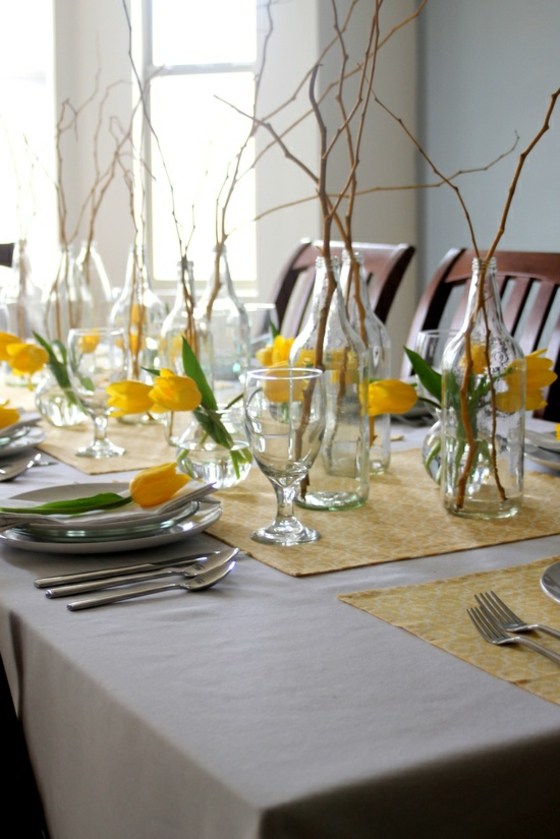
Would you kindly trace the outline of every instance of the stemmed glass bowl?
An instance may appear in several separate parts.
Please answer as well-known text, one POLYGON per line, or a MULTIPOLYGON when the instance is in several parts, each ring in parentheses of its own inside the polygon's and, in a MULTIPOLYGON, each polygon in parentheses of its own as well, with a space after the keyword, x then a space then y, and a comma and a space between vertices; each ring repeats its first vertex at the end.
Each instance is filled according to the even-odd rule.
POLYGON ((70 330, 68 336, 68 350, 69 374, 72 387, 86 411, 93 420, 94 428, 94 439, 90 444, 77 450, 79 456, 95 458, 106 458, 124 455, 125 449, 114 444, 107 438, 107 429, 109 413, 107 387, 111 383, 125 378, 127 365, 124 330, 117 328, 100 328, 96 329, 76 328, 70 330))
POLYGON ((246 374, 244 389, 244 412, 246 429, 252 453, 258 466, 271 483, 276 494, 277 506, 276 517, 272 523, 253 532, 252 539, 264 543, 288 546, 317 540, 320 536, 318 531, 302 524, 294 514, 293 503, 302 481, 306 479, 309 470, 319 451, 325 428, 326 398, 322 371, 315 368, 280 367, 252 370, 246 374))

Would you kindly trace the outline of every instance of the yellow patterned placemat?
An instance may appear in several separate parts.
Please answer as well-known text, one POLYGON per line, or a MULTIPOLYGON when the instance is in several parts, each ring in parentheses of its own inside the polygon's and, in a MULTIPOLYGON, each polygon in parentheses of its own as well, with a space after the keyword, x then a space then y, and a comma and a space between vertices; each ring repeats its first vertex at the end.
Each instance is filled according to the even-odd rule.
MULTIPOLYGON (((435 646, 498 677, 552 702, 560 704, 560 666, 521 646, 495 646, 483 640, 467 616, 466 607, 475 605, 474 594, 493 589, 518 615, 531 622, 539 622, 560 628, 560 605, 547 596, 539 586, 543 571, 560 557, 552 557, 525 565, 497 570, 480 572, 456 578, 394 588, 341 594, 339 599, 389 623, 402 628, 435 646)), ((538 641, 560 653, 560 642, 541 633, 538 641)))
POLYGON ((341 512, 318 512, 298 508, 297 513, 303 522, 317 528, 323 536, 318 542, 290 548, 262 545, 250 539, 251 530, 272 520, 275 512, 275 499, 271 485, 257 469, 252 470, 248 479, 238 486, 218 493, 224 509, 221 519, 213 525, 209 532, 231 545, 235 545, 262 562, 290 575, 301 576, 340 570, 415 557, 433 555, 544 536, 560 532, 560 481, 557 476, 540 473, 526 474, 524 506, 519 515, 511 519, 498 521, 467 520, 447 513, 442 506, 437 485, 425 473, 418 449, 393 455, 389 472, 372 480, 367 504, 359 509, 341 512))
POLYGON ((39 449, 88 475, 94 475, 133 470, 139 470, 175 460, 176 452, 166 441, 163 426, 158 423, 144 426, 120 423, 115 420, 110 420, 108 434, 109 440, 125 449, 125 454, 118 457, 97 460, 78 456, 76 452, 78 448, 89 445, 93 438, 93 427, 80 426, 65 428, 56 428, 41 422, 42 429, 46 432, 46 440, 38 446, 39 449))
MULTIPOLYGON (((48 454, 88 475, 98 475, 118 472, 139 470, 175 460, 175 449, 167 444, 164 427, 160 422, 149 425, 126 424, 111 418, 109 422, 109 439, 126 450, 124 456, 101 460, 94 460, 76 455, 76 449, 87 445, 93 440, 93 423, 84 423, 74 427, 56 428, 43 419, 38 425, 45 434, 45 441, 37 447, 48 454)), ((35 411, 33 391, 26 388, 2 386, 0 394, 1 400, 8 399, 10 404, 24 411, 35 411)))

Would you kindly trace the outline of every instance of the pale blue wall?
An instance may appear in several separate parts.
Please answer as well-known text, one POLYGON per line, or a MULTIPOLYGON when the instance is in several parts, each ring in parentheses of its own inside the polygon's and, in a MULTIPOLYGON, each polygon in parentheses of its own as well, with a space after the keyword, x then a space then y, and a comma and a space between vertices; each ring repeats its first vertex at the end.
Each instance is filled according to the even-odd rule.
MULTIPOLYGON (((552 91, 560 86, 560 2, 556 0, 429 0, 418 29, 419 51, 418 126, 423 145, 447 175, 456 170, 484 165, 512 145, 516 129, 521 139, 515 152, 491 171, 465 179, 464 193, 481 247, 487 247, 495 235, 519 153, 541 126, 552 91)), ((554 113, 550 130, 530 156, 523 171, 502 243, 508 249, 560 250, 560 101, 554 113)), ((418 275, 422 285, 448 248, 457 245, 470 246, 467 228, 457 202, 448 186, 418 194, 418 275)), ((434 177, 420 165, 420 179, 434 177)))

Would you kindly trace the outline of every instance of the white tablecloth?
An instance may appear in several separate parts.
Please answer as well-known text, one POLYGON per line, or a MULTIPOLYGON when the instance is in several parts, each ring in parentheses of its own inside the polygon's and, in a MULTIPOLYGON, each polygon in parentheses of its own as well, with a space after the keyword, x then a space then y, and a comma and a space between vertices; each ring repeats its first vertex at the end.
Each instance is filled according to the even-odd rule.
MULTIPOLYGON (((560 772, 560 714, 559 707, 491 676, 397 628, 337 600, 338 593, 452 577, 483 568, 503 567, 560 554, 560 535, 484 549, 303 578, 292 578, 245 556, 221 586, 199 595, 175 592, 85 612, 69 613, 63 600, 49 600, 32 584, 35 577, 116 563, 126 556, 59 556, 0 547, 0 647, 17 708, 23 722, 52 839, 354 839, 556 837, 560 772)), ((85 478, 67 466, 34 468, 16 482, 0 484, 0 495, 85 478)), ((205 535, 158 550, 175 557, 215 542, 205 535)), ((376 535, 364 533, 364 546, 376 535)))

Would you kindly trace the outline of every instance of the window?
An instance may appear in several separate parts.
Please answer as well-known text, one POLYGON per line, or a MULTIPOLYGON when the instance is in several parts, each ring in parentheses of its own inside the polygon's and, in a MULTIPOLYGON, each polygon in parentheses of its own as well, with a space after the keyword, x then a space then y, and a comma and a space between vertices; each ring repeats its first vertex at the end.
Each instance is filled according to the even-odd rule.
MULTIPOLYGON (((197 280, 204 282, 210 273, 212 253, 216 240, 216 209, 219 195, 250 128, 250 122, 226 102, 246 113, 252 113, 257 53, 257 23, 256 0, 195 0, 143 0, 144 43, 143 72, 153 133, 147 135, 146 219, 155 280, 175 280, 179 255, 179 241, 173 214, 174 210, 182 243, 186 245, 194 225, 188 256, 193 260, 197 280)), ((250 163, 255 150, 249 144, 240 169, 246 173, 236 184, 225 220, 228 256, 236 286, 254 289, 256 278, 255 183, 250 163)))
POLYGON ((29 238, 30 249, 36 253, 42 253, 51 248, 56 235, 54 225, 55 209, 52 101, 52 88, 50 74, 52 59, 52 40, 47 34, 52 31, 51 4, 40 0, 21 0, 10 5, 9 24, 6 20, 0 53, 0 184, 0 242, 12 242, 19 238, 29 238))

